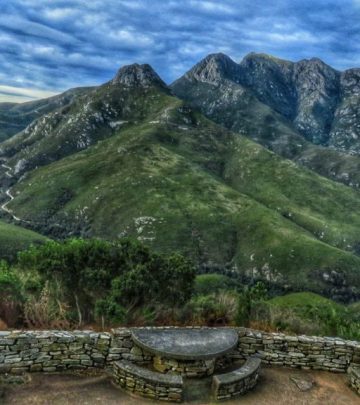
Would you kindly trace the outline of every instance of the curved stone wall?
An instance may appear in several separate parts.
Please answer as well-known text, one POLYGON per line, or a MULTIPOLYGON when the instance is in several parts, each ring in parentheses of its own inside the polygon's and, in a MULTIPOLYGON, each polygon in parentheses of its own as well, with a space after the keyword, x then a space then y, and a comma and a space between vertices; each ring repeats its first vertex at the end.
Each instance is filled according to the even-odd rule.
POLYGON ((258 380, 261 361, 259 358, 252 357, 246 360, 245 364, 241 367, 231 372, 219 375, 214 375, 212 383, 212 390, 213 398, 217 400, 224 400, 243 395, 255 387, 258 380))
POLYGON ((157 400, 176 402, 181 402, 183 393, 183 381, 181 376, 169 374, 160 374, 134 364, 128 361, 122 360, 114 363, 113 367, 115 383, 126 390, 137 395, 157 400))
POLYGON ((354 367, 350 367, 348 371, 350 380, 350 385, 354 388, 356 392, 360 395, 360 367, 358 368, 354 367))

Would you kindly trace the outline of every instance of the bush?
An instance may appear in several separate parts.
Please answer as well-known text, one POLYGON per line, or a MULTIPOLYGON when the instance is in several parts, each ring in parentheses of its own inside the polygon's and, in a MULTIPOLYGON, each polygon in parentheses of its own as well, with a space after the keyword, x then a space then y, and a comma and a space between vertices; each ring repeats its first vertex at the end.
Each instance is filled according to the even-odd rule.
POLYGON ((198 325, 224 325, 232 323, 236 314, 238 297, 236 293, 222 291, 217 294, 203 295, 196 296, 188 303, 188 308, 192 314, 191 322, 198 325))
POLYGON ((195 270, 191 263, 179 254, 161 255, 152 252, 146 247, 137 241, 126 239, 111 243, 103 240, 93 239, 88 240, 80 239, 71 239, 63 242, 56 242, 52 241, 38 247, 33 247, 19 255, 19 266, 23 271, 37 272, 41 277, 44 283, 49 280, 49 286, 53 300, 68 303, 70 308, 68 315, 78 322, 79 326, 85 321, 91 321, 97 318, 101 318, 103 324, 107 322, 120 322, 124 320, 125 312, 152 303, 160 303, 172 306, 178 306, 183 304, 191 297, 195 275, 195 270))
POLYGON ((17 276, 10 268, 6 262, 2 261, 0 263, 0 318, 10 327, 14 327, 19 322, 22 315, 22 306, 23 298, 21 288, 21 281, 17 276))

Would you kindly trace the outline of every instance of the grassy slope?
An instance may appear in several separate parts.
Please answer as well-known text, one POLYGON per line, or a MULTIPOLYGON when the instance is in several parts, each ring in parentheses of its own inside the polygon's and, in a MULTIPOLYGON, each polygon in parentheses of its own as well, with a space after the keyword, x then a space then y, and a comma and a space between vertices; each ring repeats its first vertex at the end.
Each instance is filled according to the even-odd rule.
POLYGON ((360 319, 358 309, 359 303, 352 304, 347 306, 340 304, 316 294, 307 292, 289 294, 273 298, 260 305, 255 313, 259 321, 269 326, 296 333, 301 333, 323 335, 333 335, 354 339, 359 339, 359 333, 360 319), (267 311, 258 309, 265 305, 267 311))
POLYGON ((360 205, 357 192, 300 169, 250 141, 239 139, 198 115, 191 113, 180 113, 181 101, 164 94, 161 104, 166 107, 170 116, 167 123, 149 123, 164 115, 160 108, 157 116, 147 117, 144 124, 131 126, 85 150, 45 167, 36 170, 14 188, 19 194, 10 206, 19 216, 41 222, 47 209, 54 222, 81 223, 82 229, 88 229, 91 234, 108 238, 118 237, 124 234, 133 234, 162 250, 180 249, 199 262, 233 266, 248 277, 259 276, 276 284, 295 289, 307 289, 339 298, 348 298, 351 285, 360 285, 360 258, 335 247, 344 237, 353 240, 360 221, 356 214, 360 205), (327 240, 332 246, 315 237, 322 232, 327 215, 332 215, 334 220, 328 223, 327 240), (69 201, 62 201, 64 194, 70 196, 69 201), (293 217, 285 217, 288 212, 294 213, 293 217), (221 177, 225 173, 227 185, 221 177), (305 194, 303 190, 315 190, 305 194))
POLYGON ((32 244, 37 244, 45 241, 46 238, 34 232, 25 229, 18 226, 10 225, 4 222, 0 221, 0 259, 12 260, 16 256, 17 252, 23 250, 27 248, 32 244))

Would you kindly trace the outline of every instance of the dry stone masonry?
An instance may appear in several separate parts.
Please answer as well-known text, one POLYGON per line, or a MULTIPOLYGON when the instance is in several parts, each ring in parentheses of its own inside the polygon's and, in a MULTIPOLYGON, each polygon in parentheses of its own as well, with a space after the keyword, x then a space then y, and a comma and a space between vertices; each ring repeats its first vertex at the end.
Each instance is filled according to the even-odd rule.
POLYGON ((161 374, 139 366, 127 361, 122 360, 114 363, 114 380, 119 386, 132 393, 145 397, 157 400, 176 402, 181 402, 183 393, 183 381, 181 375, 165 374, 161 374))
POLYGON ((212 388, 213 398, 217 400, 223 400, 242 395, 254 388, 258 380, 261 362, 260 358, 252 357, 247 360, 243 366, 231 372, 225 374, 215 375, 212 382, 212 388))
POLYGON ((350 385, 354 388, 356 392, 360 395, 360 367, 350 367, 348 371, 350 380, 350 385))
MULTIPOLYGON (((54 372, 92 368, 103 368, 112 373, 115 368, 114 364, 124 361, 144 369, 154 365, 156 354, 148 352, 136 344, 132 338, 132 328, 127 328, 114 329, 111 333, 101 333, 90 331, 9 331, 0 332, 0 373, 6 373, 19 374, 29 372, 54 372)), ((237 346, 227 353, 217 359, 214 367, 216 373, 225 365, 239 359, 247 359, 254 356, 260 359, 262 363, 272 365, 308 369, 324 370, 332 372, 349 373, 349 378, 354 389, 359 392, 360 342, 324 337, 292 336, 279 333, 262 332, 243 328, 235 328, 239 338, 237 346)), ((161 365, 178 368, 178 364, 173 364, 168 360, 161 359, 161 365)), ((165 397, 170 398, 170 391, 163 391, 165 397)), ((161 396, 155 389, 155 395, 161 396)), ((170 369, 162 371, 175 371, 170 369)))
POLYGON ((105 367, 108 357, 111 339, 111 335, 107 333, 98 333, 87 331, 75 331, 71 332, 59 331, 6 331, 0 333, 0 373, 11 373, 38 372, 40 371, 49 372, 100 367, 105 367))
POLYGON ((331 371, 334 372, 346 372, 350 365, 355 364, 360 364, 360 342, 343 340, 338 338, 298 336, 292 336, 279 333, 268 333, 241 328, 239 328, 239 343, 237 352, 245 358, 255 354, 261 358, 262 363, 271 365, 331 371))

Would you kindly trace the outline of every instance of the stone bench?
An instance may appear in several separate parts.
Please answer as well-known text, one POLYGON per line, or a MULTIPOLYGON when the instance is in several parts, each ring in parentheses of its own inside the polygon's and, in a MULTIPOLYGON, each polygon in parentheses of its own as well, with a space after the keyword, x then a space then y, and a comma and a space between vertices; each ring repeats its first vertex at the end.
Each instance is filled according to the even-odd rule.
POLYGON ((243 366, 231 372, 225 374, 221 374, 213 376, 212 385, 212 392, 214 399, 219 400, 229 399, 233 397, 239 396, 244 394, 253 388, 256 384, 258 379, 261 361, 258 357, 252 357, 247 360, 243 366))
POLYGON ((353 366, 348 369, 348 372, 350 380, 350 385, 354 388, 356 392, 360 395, 360 367, 355 367, 353 366))
POLYGON ((182 402, 183 386, 183 380, 181 376, 169 374, 162 374, 139 366, 133 363, 123 360, 114 363, 113 368, 113 374, 115 383, 126 390, 135 394, 152 399, 176 402, 182 402))

